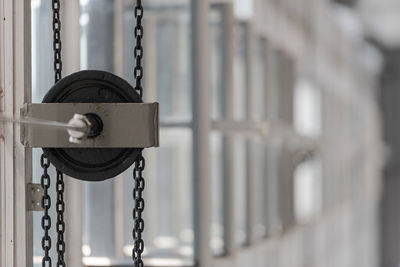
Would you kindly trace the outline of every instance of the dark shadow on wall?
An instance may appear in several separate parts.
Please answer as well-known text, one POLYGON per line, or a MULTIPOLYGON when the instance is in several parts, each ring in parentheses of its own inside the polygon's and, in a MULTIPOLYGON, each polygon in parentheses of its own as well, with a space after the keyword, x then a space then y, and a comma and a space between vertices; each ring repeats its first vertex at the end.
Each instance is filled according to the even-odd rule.
POLYGON ((384 140, 389 150, 389 154, 384 171, 384 185, 381 203, 381 267, 398 267, 400 263, 400 169, 400 50, 396 51, 383 51, 385 59, 385 63, 381 79, 381 93, 380 97, 383 120, 384 140))

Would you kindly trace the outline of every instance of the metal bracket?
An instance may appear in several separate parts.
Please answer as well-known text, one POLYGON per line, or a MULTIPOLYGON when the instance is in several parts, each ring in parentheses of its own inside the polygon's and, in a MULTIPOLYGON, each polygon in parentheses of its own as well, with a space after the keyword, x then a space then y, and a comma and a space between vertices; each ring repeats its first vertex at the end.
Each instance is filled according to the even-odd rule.
POLYGON ((42 211, 43 209, 41 204, 42 198, 44 194, 44 191, 41 185, 39 184, 29 183, 27 187, 27 207, 28 211, 42 211))
POLYGON ((85 140, 79 144, 73 144, 68 141, 69 137, 68 132, 41 127, 21 126, 21 141, 24 146, 29 147, 56 148, 138 148, 159 147, 159 134, 158 103, 37 103, 25 104, 21 111, 21 117, 29 117, 60 122, 68 122, 76 113, 83 114, 93 113, 99 116, 103 123, 103 131, 99 136, 85 140))

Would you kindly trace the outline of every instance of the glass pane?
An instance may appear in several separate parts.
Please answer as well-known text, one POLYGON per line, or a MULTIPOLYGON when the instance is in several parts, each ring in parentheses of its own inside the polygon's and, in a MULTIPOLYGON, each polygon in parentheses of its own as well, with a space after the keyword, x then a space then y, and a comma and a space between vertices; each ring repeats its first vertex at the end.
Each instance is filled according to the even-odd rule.
MULTIPOLYGON (((146 202, 146 206, 144 214, 146 224, 144 237, 146 241, 145 244, 145 254, 149 256, 158 256, 162 255, 186 257, 192 257, 193 253, 192 188, 192 135, 191 130, 184 128, 171 129, 167 128, 161 128, 160 135, 160 143, 163 145, 156 149, 148 149, 146 153, 146 169, 145 173, 146 181, 145 198, 146 202)), ((124 237, 125 246, 123 250, 125 257, 130 257, 132 248, 132 238, 131 234, 133 225, 132 214, 133 205, 132 196, 133 185, 132 178, 132 171, 127 171, 124 176, 124 237)))
POLYGON ((247 1, 241 0, 234 0, 234 12, 235 16, 239 19, 248 19, 252 17, 254 13, 254 5, 253 0, 245 0, 247 1))
POLYGON ((114 71, 114 44, 112 41, 114 34, 114 26, 112 22, 114 21, 114 5, 113 1, 105 0, 87 0, 85 1, 81 1, 81 12, 82 12, 80 21, 81 25, 81 60, 83 69, 91 69, 102 70, 112 72, 114 71))
POLYGON ((266 220, 267 224, 267 234, 272 235, 281 231, 282 225, 280 214, 279 191, 279 170, 280 148, 272 144, 267 144, 267 152, 266 156, 267 164, 267 169, 266 176, 267 174, 266 187, 266 202, 267 216, 266 220))
POLYGON ((266 49, 266 77, 264 81, 266 84, 266 98, 265 96, 266 102, 265 111, 268 119, 275 120, 279 119, 279 108, 280 110, 279 103, 279 72, 278 68, 279 64, 279 58, 277 50, 269 43, 265 41, 266 49))
MULTIPOLYGON (((150 100, 160 102, 160 120, 163 122, 188 122, 192 119, 191 102, 191 87, 190 40, 190 1, 184 0, 178 6, 171 3, 150 3, 153 1, 145 2, 144 30, 145 28, 144 41, 144 85, 145 91, 154 92, 157 97, 150 100)), ((134 52, 134 41, 133 30, 135 23, 133 5, 125 5, 123 18, 124 24, 124 77, 133 84, 134 52)))
MULTIPOLYGON (((51 2, 47 1, 31 0, 31 13, 32 61, 32 102, 36 103, 40 103, 48 89, 54 84, 53 63, 53 45, 51 2)), ((33 262, 35 267, 41 266, 42 258, 44 254, 41 246, 41 242, 44 232, 41 226, 41 218, 44 212, 33 212, 33 262)), ((34 183, 40 183, 40 178, 43 172, 40 166, 40 158, 42 153, 42 149, 33 149, 32 160, 33 162, 32 179, 34 183)), ((51 180, 50 195, 53 200, 55 199, 55 170, 51 166, 49 173, 51 180)), ((49 213, 52 219, 53 217, 52 225, 55 225, 55 220, 56 216, 54 207, 55 200, 49 213)), ((55 231, 50 231, 50 236, 52 240, 56 240, 55 231)), ((50 251, 50 256, 54 258, 57 256, 54 249, 50 251)))
POLYGON ((54 84, 53 57, 53 41, 52 24, 51 1, 32 0, 31 5, 31 18, 32 54, 32 103, 40 103, 48 90, 54 84))
POLYGON ((256 48, 254 52, 255 56, 254 81, 254 89, 252 95, 251 115, 251 119, 258 121, 265 119, 265 114, 266 110, 265 106, 266 99, 265 94, 266 96, 266 42, 263 38, 256 41, 256 48))
POLYGON ((254 187, 253 197, 255 208, 255 223, 253 231, 254 236, 256 239, 260 239, 266 235, 266 221, 268 209, 267 194, 266 190, 267 186, 266 182, 267 182, 265 173, 266 169, 265 144, 261 138, 254 138, 251 142, 251 153, 253 154, 253 158, 254 162, 252 164, 254 179, 253 177, 254 187))
POLYGON ((214 255, 221 255, 224 251, 224 242, 223 238, 224 234, 223 221, 223 157, 223 136, 219 133, 213 132, 210 137, 210 148, 211 156, 210 160, 211 164, 211 190, 212 194, 211 217, 211 247, 213 251, 214 255))
POLYGON ((114 234, 114 197, 113 184, 114 180, 108 180, 97 183, 83 182, 83 245, 82 249, 84 256, 99 257, 114 257, 115 253, 114 234))
POLYGON ((297 221, 302 223, 307 222, 315 218, 319 213, 321 209, 322 205, 322 169, 321 162, 319 158, 310 158, 299 164, 295 170, 294 175, 294 186, 295 208, 295 214, 297 221))
POLYGON ((210 75, 211 85, 211 118, 215 120, 217 119, 221 119, 223 114, 223 72, 222 59, 223 53, 223 41, 222 16, 220 10, 216 8, 212 8, 210 14, 211 45, 210 61, 211 63, 210 75))
POLYGON ((234 169, 233 167, 234 177, 234 192, 235 200, 234 198, 235 210, 235 224, 236 226, 235 241, 237 245, 243 245, 246 241, 247 237, 246 232, 246 189, 247 174, 246 169, 246 141, 245 137, 237 136, 234 141, 233 153, 233 161, 234 169))
MULTIPOLYGON (((83 182, 83 250, 84 256, 99 257, 114 257, 115 253, 115 241, 114 236, 115 232, 114 207, 114 179, 98 183, 83 182)), ((90 0, 81 2, 81 61, 83 69, 92 69, 114 72, 114 47, 109 36, 114 36, 114 30, 113 23, 109 22, 114 20, 114 2, 105 0, 90 0)))
POLYGON ((295 87, 294 106, 294 121, 296 130, 301 134, 312 137, 316 137, 320 136, 321 132, 321 96, 319 91, 309 82, 303 79, 299 79, 295 87))
POLYGON ((233 72, 234 76, 233 97, 233 113, 234 119, 241 120, 245 119, 247 114, 246 110, 247 92, 247 71, 246 48, 246 28, 244 24, 239 24, 235 27, 234 54, 234 61, 233 72))

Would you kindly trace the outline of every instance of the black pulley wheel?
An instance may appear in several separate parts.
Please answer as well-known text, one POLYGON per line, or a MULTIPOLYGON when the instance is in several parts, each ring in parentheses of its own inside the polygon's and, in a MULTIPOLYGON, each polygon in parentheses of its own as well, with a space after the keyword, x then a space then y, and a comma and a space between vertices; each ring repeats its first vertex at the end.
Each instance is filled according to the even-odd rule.
MULTIPOLYGON (((93 181, 100 181, 115 177, 124 171, 132 165, 142 149, 130 148, 43 148, 44 153, 47 155, 51 163, 59 170, 67 175, 80 180, 93 181)), ((80 71, 65 77, 55 84, 48 92, 43 99, 42 103, 141 103, 142 101, 140 97, 128 82, 119 77, 104 71, 80 71)))

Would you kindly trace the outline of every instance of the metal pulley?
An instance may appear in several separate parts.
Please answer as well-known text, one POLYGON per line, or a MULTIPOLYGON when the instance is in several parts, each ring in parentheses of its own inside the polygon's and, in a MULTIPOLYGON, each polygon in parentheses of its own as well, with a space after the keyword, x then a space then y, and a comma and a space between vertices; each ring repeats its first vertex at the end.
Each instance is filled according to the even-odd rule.
POLYGON ((51 163, 61 172, 80 180, 93 181, 100 181, 114 177, 123 172, 133 164, 143 148, 158 146, 158 103, 142 103, 141 98, 128 82, 119 77, 104 71, 89 70, 76 72, 60 80, 48 91, 41 104, 26 104, 21 111, 21 116, 36 118, 49 121, 68 122, 71 118, 75 119, 69 122, 78 129, 70 129, 66 132, 56 131, 49 128, 22 126, 21 135, 21 140, 24 145, 30 147, 41 147, 51 163), (85 128, 85 123, 87 130, 79 130, 79 126, 85 128))

